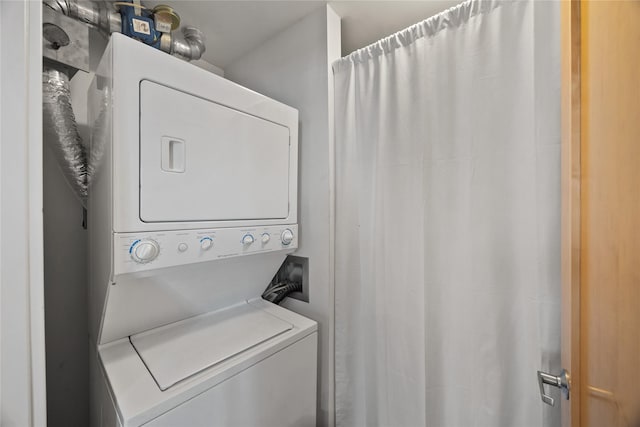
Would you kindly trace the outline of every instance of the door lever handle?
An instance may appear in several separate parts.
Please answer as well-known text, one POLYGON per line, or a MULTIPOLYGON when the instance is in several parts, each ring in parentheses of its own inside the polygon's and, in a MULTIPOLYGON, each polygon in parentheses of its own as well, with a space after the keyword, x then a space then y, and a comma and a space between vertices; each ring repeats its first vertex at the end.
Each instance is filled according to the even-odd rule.
POLYGON ((544 386, 545 384, 556 387, 560 389, 563 397, 568 400, 570 396, 570 383, 569 385, 570 378, 568 373, 564 368, 559 376, 555 376, 541 371, 537 371, 539 385, 541 397, 543 402, 551 406, 555 405, 555 399, 545 393, 544 386))

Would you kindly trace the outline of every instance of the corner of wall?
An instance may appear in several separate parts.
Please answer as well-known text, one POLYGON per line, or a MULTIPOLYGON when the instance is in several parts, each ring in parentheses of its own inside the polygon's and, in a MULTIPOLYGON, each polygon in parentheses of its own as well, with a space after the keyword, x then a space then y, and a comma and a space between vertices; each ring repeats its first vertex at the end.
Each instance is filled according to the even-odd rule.
POLYGON ((341 19, 329 3, 327 6, 327 42, 328 110, 328 133, 329 155, 329 271, 329 294, 330 304, 329 327, 329 371, 331 376, 329 380, 329 397, 328 426, 335 426, 335 129, 334 118, 335 114, 334 107, 334 77, 332 64, 342 56, 341 47, 341 19))

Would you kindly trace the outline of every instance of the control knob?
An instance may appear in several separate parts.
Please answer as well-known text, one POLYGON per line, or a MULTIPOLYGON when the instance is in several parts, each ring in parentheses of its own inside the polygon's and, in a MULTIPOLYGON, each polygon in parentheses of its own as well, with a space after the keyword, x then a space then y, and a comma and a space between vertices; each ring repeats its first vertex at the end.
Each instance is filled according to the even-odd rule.
POLYGON ((135 242, 131 245, 130 249, 130 253, 131 257, 135 262, 143 264, 153 261, 159 254, 160 248, 157 242, 153 240, 149 239, 143 239, 135 242))
POLYGON ((254 238, 251 234, 245 234, 242 240, 243 245, 249 245, 253 243, 255 239, 254 238))
POLYGON ((287 229, 282 232, 281 236, 281 240, 283 245, 288 245, 293 241, 294 237, 293 232, 289 229, 287 229))
POLYGON ((203 237, 200 241, 200 245, 202 250, 206 251, 210 249, 213 245, 213 241, 211 237, 203 237))

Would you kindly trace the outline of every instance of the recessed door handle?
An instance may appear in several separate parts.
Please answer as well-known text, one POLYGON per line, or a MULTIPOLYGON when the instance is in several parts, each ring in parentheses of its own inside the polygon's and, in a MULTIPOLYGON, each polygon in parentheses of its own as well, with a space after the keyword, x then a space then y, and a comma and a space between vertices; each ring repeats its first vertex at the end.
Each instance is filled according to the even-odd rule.
POLYGON ((185 172, 185 141, 177 138, 167 137, 166 136, 161 139, 161 169, 167 172, 181 173, 185 172))
POLYGON ((556 401, 549 395, 545 393, 544 384, 559 388, 563 397, 568 400, 570 396, 570 378, 568 373, 564 368, 559 376, 555 376, 541 371, 537 371, 539 387, 541 396, 543 402, 553 407, 556 401))

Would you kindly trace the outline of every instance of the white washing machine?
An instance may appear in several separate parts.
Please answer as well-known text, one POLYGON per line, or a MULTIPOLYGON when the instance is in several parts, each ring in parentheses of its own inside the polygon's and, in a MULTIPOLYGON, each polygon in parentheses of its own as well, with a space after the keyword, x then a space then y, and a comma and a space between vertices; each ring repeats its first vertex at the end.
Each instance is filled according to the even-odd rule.
POLYGON ((285 258, 298 246, 297 201, 298 111, 121 35, 113 34, 89 93, 89 112, 93 125, 90 160, 93 176, 89 194, 91 383, 91 425, 110 426, 316 426, 317 323, 258 298, 285 258))

